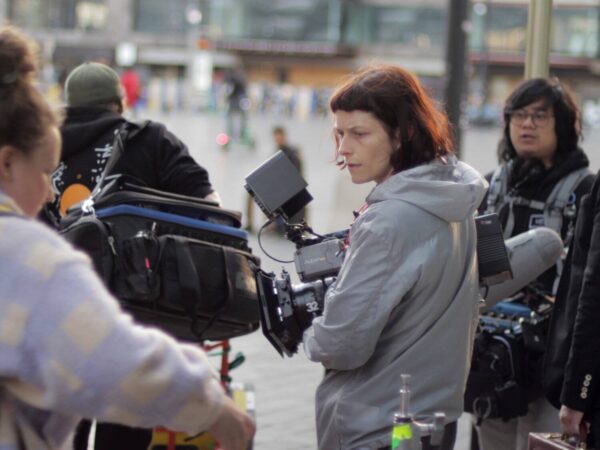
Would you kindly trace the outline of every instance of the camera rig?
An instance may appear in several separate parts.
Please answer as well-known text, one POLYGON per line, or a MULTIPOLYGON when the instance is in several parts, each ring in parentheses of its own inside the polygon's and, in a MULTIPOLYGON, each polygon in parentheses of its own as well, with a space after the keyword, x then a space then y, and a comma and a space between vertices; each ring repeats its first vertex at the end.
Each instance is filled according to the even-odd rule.
MULTIPOLYGON (((348 230, 322 235, 317 234, 305 223, 294 223, 293 218, 313 199, 306 189, 307 184, 292 163, 283 152, 279 151, 247 176, 245 188, 268 218, 267 224, 276 220, 284 222, 286 238, 296 245, 294 257, 295 268, 302 283, 293 285, 289 273, 284 270, 280 278, 259 268, 255 269, 262 330, 266 338, 281 355, 293 356, 302 340, 303 334, 315 318, 322 315, 326 291, 334 282, 344 260, 348 230)), ((563 250, 562 241, 555 231, 543 227, 526 232, 504 241, 501 226, 495 213, 476 217, 478 266, 480 283, 489 306, 513 294, 536 278, 559 259, 563 250)))

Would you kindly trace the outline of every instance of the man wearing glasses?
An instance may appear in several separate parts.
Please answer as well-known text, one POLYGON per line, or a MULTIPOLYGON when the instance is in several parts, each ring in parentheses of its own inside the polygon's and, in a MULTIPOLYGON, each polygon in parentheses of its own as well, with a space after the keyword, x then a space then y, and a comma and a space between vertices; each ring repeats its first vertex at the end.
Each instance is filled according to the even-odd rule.
MULTIPOLYGON (((558 80, 537 79, 526 80, 508 97, 504 109, 504 131, 498 147, 500 166, 486 178, 491 182, 488 193, 480 208, 480 212, 498 213, 504 229, 504 237, 508 238, 540 226, 550 227, 560 234, 567 248, 572 235, 577 209, 581 197, 590 190, 594 178, 588 168, 588 159, 582 149, 578 146, 581 128, 579 111, 571 95, 558 80)), ((529 431, 560 431, 557 410, 544 397, 542 387, 542 365, 545 349, 543 345, 547 328, 538 328, 540 341, 533 347, 524 336, 515 331, 513 361, 502 361, 503 353, 487 348, 480 354, 477 345, 472 366, 477 367, 477 359, 483 352, 499 359, 496 368, 503 364, 512 368, 490 383, 486 396, 481 396, 472 401, 467 388, 465 408, 477 417, 480 446, 484 450, 526 450, 529 431), (485 412, 481 407, 483 397, 490 406, 485 412)), ((512 299, 511 306, 516 302, 524 308, 544 318, 546 327, 563 265, 561 260, 512 299)), ((505 331, 499 326, 497 333, 502 336, 505 331)))

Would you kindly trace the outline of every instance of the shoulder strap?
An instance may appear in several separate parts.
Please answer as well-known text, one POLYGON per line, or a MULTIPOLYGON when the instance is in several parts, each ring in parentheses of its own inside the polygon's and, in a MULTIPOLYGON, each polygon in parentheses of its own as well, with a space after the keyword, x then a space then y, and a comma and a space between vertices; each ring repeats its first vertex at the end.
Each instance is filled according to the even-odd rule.
MULTIPOLYGON (((552 190, 545 201, 534 200, 521 197, 513 197, 508 194, 504 194, 504 202, 509 204, 509 212, 506 225, 504 229, 504 234, 505 238, 509 238, 514 227, 514 220, 513 205, 524 206, 538 211, 544 215, 544 225, 552 229, 561 235, 563 220, 565 217, 572 222, 576 214, 576 205, 572 196, 577 187, 582 180, 592 172, 586 167, 574 171, 568 174, 557 183, 552 190)), ((566 236, 563 241, 567 247, 566 236)))
MULTIPOLYGON (((571 222, 574 221, 576 214, 576 202, 573 194, 580 182, 592 172, 586 167, 577 170, 570 173, 559 181, 549 195, 544 209, 545 225, 555 230, 560 234, 562 230, 563 221, 565 218, 571 222)), ((565 235, 564 243, 567 244, 565 235)))
POLYGON ((508 171, 507 164, 503 164, 495 169, 491 177, 488 191, 485 214, 488 214, 497 212, 497 205, 502 202, 502 200, 506 194, 508 183, 508 171))
POLYGON ((556 264, 556 275, 552 289, 552 294, 556 295, 566 256, 574 234, 574 223, 577 213, 577 208, 576 199, 573 194, 582 180, 592 173, 589 168, 585 167, 572 172, 562 179, 554 188, 550 194, 546 203, 547 207, 544 211, 544 215, 545 225, 553 229, 562 236, 563 221, 566 219, 568 222, 567 232, 563 238, 564 250, 562 255, 556 264))
POLYGON ((111 154, 98 181, 91 194, 89 199, 84 202, 82 208, 90 210, 93 206, 93 202, 104 186, 106 178, 114 168, 121 157, 125 150, 124 144, 127 140, 131 139, 146 127, 151 122, 147 120, 140 122, 133 122, 125 121, 115 135, 113 141, 111 154))

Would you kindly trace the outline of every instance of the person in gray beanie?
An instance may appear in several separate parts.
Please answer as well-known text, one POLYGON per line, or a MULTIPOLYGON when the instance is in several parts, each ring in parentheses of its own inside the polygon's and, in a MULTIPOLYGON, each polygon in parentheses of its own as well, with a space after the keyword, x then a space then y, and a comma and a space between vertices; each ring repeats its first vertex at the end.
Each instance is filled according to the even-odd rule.
MULTIPOLYGON (((123 91, 119 77, 113 69, 101 63, 87 62, 75 68, 69 75, 65 83, 66 117, 61 129, 62 138, 61 161, 51 178, 56 197, 53 203, 46 207, 46 219, 54 223, 66 214, 67 209, 87 198, 95 186, 111 154, 114 135, 126 125, 128 130, 136 129, 136 133, 124 143, 124 151, 111 174, 123 174, 136 179, 148 187, 173 193, 203 198, 220 204, 219 196, 210 183, 207 171, 195 162, 182 142, 162 124, 152 121, 140 124, 127 121, 123 116, 123 91)), ((95 445, 96 450, 124 448, 130 450, 147 449, 152 437, 151 430, 101 423, 96 426, 95 445)), ((82 421, 79 426, 74 443, 75 449, 86 449, 90 425, 89 421, 82 421)))
POLYGON ((87 62, 75 68, 68 76, 65 83, 66 117, 61 129, 62 143, 61 163, 53 175, 52 184, 57 198, 45 211, 50 211, 51 221, 55 222, 65 215, 68 208, 88 197, 95 186, 111 154, 113 140, 116 132, 126 126, 131 130, 137 129, 135 136, 125 142, 125 151, 111 174, 123 174, 134 178, 148 187, 174 193, 202 198, 220 203, 220 198, 210 182, 208 172, 194 161, 185 144, 158 122, 146 122, 142 125, 127 121, 124 116, 124 92, 118 74, 107 65, 95 62, 87 62))

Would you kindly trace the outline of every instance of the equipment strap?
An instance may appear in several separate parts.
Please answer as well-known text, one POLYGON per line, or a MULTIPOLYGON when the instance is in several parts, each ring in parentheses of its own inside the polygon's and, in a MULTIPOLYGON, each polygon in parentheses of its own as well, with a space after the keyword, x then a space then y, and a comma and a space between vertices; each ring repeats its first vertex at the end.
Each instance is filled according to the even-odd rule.
POLYGON ((124 144, 127 140, 131 139, 146 127, 151 122, 147 120, 140 123, 125 121, 116 133, 113 141, 111 155, 106 163, 103 171, 99 178, 97 183, 90 195, 89 199, 85 201, 87 210, 92 208, 95 199, 99 194, 104 186, 106 178, 112 171, 121 157, 125 150, 124 144))

